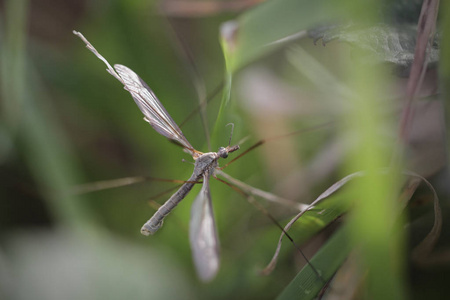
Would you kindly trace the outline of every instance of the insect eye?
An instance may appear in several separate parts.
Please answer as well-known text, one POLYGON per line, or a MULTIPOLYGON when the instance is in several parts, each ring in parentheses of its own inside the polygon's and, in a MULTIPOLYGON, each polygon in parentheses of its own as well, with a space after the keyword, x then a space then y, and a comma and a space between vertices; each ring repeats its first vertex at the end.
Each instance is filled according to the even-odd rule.
POLYGON ((218 155, 223 158, 227 158, 228 156, 228 151, 225 149, 227 148, 221 147, 218 150, 218 155))

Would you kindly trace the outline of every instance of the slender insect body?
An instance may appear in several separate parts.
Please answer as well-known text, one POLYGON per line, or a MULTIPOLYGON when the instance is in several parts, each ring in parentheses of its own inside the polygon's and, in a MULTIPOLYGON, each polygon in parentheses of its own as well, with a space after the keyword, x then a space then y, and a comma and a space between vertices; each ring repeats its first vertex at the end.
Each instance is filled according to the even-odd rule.
POLYGON ((189 178, 188 182, 184 183, 177 192, 174 193, 154 214, 141 228, 141 234, 147 236, 152 235, 157 232, 162 225, 164 219, 178 204, 190 191, 193 187, 196 181, 201 179, 202 175, 195 174, 195 173, 189 178))
POLYGON ((183 184, 178 191, 169 198, 141 228, 141 233, 147 236, 156 233, 163 223, 163 219, 167 216, 190 191, 196 182, 203 178, 205 174, 213 174, 214 170, 218 165, 218 160, 224 153, 228 153, 226 148, 221 147, 219 150, 224 149, 221 153, 212 152, 204 153, 197 157, 195 161, 195 165, 193 173, 186 183, 183 184))
POLYGON ((206 153, 201 155, 196 159, 193 173, 186 183, 181 186, 179 190, 172 195, 154 214, 141 228, 141 233, 146 236, 155 234, 163 224, 163 220, 178 204, 190 191, 193 187, 196 182, 202 179, 205 170, 209 168, 209 165, 217 166, 217 158, 215 157, 215 153, 211 152, 212 153, 206 153))

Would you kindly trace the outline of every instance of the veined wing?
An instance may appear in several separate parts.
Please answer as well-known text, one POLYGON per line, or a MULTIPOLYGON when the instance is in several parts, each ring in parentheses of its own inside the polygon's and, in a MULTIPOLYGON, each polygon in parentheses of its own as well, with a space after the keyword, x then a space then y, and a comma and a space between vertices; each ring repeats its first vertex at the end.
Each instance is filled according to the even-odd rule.
POLYGON ((209 185, 210 174, 207 170, 203 176, 203 186, 200 192, 197 196, 191 208, 190 232, 190 242, 194 261, 199 277, 204 281, 208 281, 214 278, 219 268, 219 244, 212 206, 209 185))
POLYGON ((195 152, 195 150, 187 140, 178 126, 174 121, 148 85, 133 71, 127 67, 119 64, 115 64, 114 68, 122 79, 125 89, 130 92, 134 100, 145 117, 144 119, 159 133, 168 138, 176 141, 186 148, 191 152, 195 152))
POLYGON ((106 64, 108 72, 123 84, 125 89, 129 91, 137 105, 145 116, 145 120, 159 133, 170 139, 180 143, 185 149, 188 152, 196 158, 200 152, 196 151, 187 140, 180 129, 146 83, 132 70, 122 65, 115 65, 113 69, 110 64, 80 32, 73 31, 74 34, 81 38, 86 45, 88 49, 92 52, 101 60, 106 64))

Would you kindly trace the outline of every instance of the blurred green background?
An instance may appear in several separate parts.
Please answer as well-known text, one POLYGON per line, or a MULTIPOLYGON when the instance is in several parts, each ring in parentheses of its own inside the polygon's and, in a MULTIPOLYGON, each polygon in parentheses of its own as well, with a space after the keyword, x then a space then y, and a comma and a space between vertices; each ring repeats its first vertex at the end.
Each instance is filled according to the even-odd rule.
MULTIPOLYGON (((355 171, 387 166, 394 142, 399 101, 377 101, 381 98, 398 100, 405 82, 385 64, 368 70, 355 67, 354 59, 364 57, 348 43, 324 42, 306 38, 285 42, 278 39, 343 16, 345 9, 328 1, 302 2, 303 10, 295 10, 297 1, 271 1, 258 6, 258 1, 178 1, 92 1, 13 0, 0 2, 1 19, 0 36, 1 49, 0 200, 0 298, 5 299, 265 299, 273 299, 282 291, 305 263, 290 243, 283 244, 281 262, 270 276, 258 274, 271 259, 280 231, 270 220, 229 187, 212 179, 211 190, 221 246, 221 267, 217 278, 206 284, 198 282, 192 262, 188 239, 190 206, 200 187, 196 187, 166 220, 163 227, 155 236, 143 237, 138 230, 156 209, 152 201, 163 203, 172 193, 153 198, 176 184, 153 181, 87 193, 74 193, 86 184, 132 176, 143 176, 183 180, 189 178, 194 166, 181 161, 190 157, 151 128, 122 85, 105 71, 105 67, 71 31, 80 31, 111 64, 124 64, 136 72, 152 89, 182 130, 192 145, 201 152, 214 151, 228 143, 230 121, 235 124, 233 143, 246 139, 241 145, 241 152, 262 138, 269 141, 227 168, 228 173, 245 183, 288 199, 308 203, 341 177, 355 171), (210 149, 198 109, 200 98, 214 93, 219 86, 226 86, 207 104, 207 131, 213 135, 210 149), (222 23, 237 19, 240 44, 233 50, 233 41, 224 41, 220 34, 222 23), (330 122, 320 129, 273 140, 269 138, 330 122), (363 102, 345 100, 362 94, 363 102), (224 55, 220 42, 230 51, 224 55), (361 140, 358 133, 370 138, 361 140)), ((263 205, 283 224, 297 213, 291 209, 261 201, 263 205)), ((396 292, 406 297, 402 259, 393 267, 396 292)), ((396 188, 397 179, 390 182, 382 181, 375 183, 374 199, 396 188)), ((361 13, 358 6, 342 1, 349 14, 367 16, 376 20, 379 16, 369 10, 361 13)), ((327 236, 327 232, 308 244, 303 251, 310 257, 327 236)), ((396 256, 404 246, 404 236, 390 242, 396 256)), ((445 162, 440 161, 420 174, 434 175, 445 162)), ((417 22, 420 0, 409 16, 417 22)), ((376 214, 393 208, 383 202, 376 214)))

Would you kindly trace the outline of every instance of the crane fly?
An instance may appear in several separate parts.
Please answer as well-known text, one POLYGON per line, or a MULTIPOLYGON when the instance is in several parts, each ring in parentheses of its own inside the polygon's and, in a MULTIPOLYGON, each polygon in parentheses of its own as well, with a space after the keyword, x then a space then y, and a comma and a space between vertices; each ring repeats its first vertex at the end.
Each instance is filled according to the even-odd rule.
POLYGON ((217 152, 202 153, 194 148, 185 137, 181 130, 149 87, 136 73, 127 67, 116 63, 113 68, 107 61, 80 32, 74 31, 72 32, 83 40, 89 50, 107 65, 107 71, 124 85, 124 89, 128 91, 143 114, 145 120, 160 134, 182 146, 184 151, 190 154, 195 161, 193 174, 154 214, 141 228, 141 233, 146 236, 156 233, 163 223, 164 218, 183 200, 197 182, 203 179, 203 185, 200 192, 195 199, 192 205, 189 233, 190 242, 194 261, 199 277, 205 281, 211 280, 217 273, 219 266, 219 244, 212 206, 209 184, 210 179, 218 165, 219 158, 227 158, 228 154, 239 149, 238 145, 230 146, 231 140, 227 147, 220 147, 217 152))

